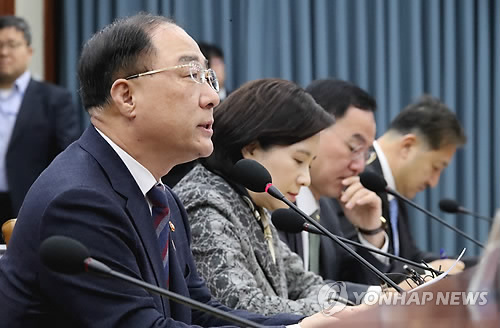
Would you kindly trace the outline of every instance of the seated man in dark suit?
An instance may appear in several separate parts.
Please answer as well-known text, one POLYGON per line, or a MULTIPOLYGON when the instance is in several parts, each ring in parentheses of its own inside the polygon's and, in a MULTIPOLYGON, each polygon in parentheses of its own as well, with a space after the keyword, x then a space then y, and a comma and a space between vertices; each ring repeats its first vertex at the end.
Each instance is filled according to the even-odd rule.
MULTIPOLYGON (((230 310, 214 300, 197 272, 190 249, 190 232, 185 211, 178 199, 160 180, 174 165, 208 155, 214 150, 211 140, 214 107, 219 103, 217 79, 213 71, 206 68, 205 60, 196 43, 185 31, 164 17, 140 14, 114 22, 93 36, 83 48, 79 64, 79 76, 83 103, 89 114, 92 123, 80 138, 57 157, 41 175, 29 191, 22 208, 6 254, 0 260, 0 317, 4 327, 186 327, 190 325, 215 326, 227 325, 226 321, 149 293, 143 289, 118 280, 82 274, 70 276, 50 271, 41 262, 38 254, 41 242, 53 235, 69 236, 88 246, 93 257, 102 261, 115 270, 251 320, 268 325, 294 324, 303 317, 287 314, 265 317, 245 311, 230 310)), ((301 328, 330 326, 335 319, 318 314, 301 320, 301 328)))
MULTIPOLYGON (((375 121, 373 113, 376 107, 376 102, 372 97, 358 87, 343 81, 322 80, 311 83, 306 89, 323 108, 336 116, 336 122, 329 130, 325 130, 322 134, 318 156, 311 166, 311 184, 309 189, 303 187, 297 199, 297 205, 310 215, 319 209, 321 223, 333 233, 360 242, 366 246, 393 253, 392 230, 385 220, 390 223, 390 216, 386 210, 382 211, 379 197, 374 198, 375 194, 360 186, 358 174, 365 169, 366 162, 372 162, 376 156, 371 148, 375 135, 375 121)), ((326 236, 317 236, 304 232, 298 236, 287 234, 284 239, 294 251, 303 256, 305 264, 310 270, 318 272, 324 279, 344 280, 367 284, 379 284, 379 279, 353 259, 326 236)), ((383 272, 396 274, 388 276, 398 282, 402 281, 402 265, 383 256, 362 250, 357 250, 361 255, 383 272)), ((404 252, 402 256, 418 262, 423 258, 404 252)), ((448 267, 453 261, 431 263, 436 268, 441 264, 443 269, 448 267)))
MULTIPOLYGON (((77 119, 77 111, 73 105, 70 93, 65 89, 46 82, 34 80, 28 68, 33 52, 31 45, 31 31, 25 20, 15 16, 0 16, 0 227, 6 220, 16 217, 26 194, 34 181, 56 156, 72 142, 78 138, 80 131, 77 119)), ((0 243, 2 238, 0 234, 0 243)))
MULTIPOLYGON (((371 153, 371 145, 375 137, 376 128, 374 114, 376 102, 367 92, 348 82, 337 80, 319 80, 311 83, 306 89, 325 110, 335 116, 336 120, 335 124, 321 133, 318 155, 311 165, 311 184, 309 188, 302 188, 297 198, 297 205, 308 214, 319 213, 319 222, 336 235, 342 235, 338 213, 345 209, 347 215, 363 231, 374 231, 372 233, 360 236, 361 241, 370 247, 388 250, 388 236, 381 227, 381 200, 376 194, 362 187, 357 175, 364 170, 366 160, 371 153), (343 206, 331 200, 331 196, 340 199, 343 206)), ((296 237, 289 234, 284 239, 294 251, 303 256, 306 268, 319 274, 326 279, 354 281, 372 284, 379 284, 378 278, 365 269, 351 256, 326 236, 318 236, 304 232, 296 237)), ((359 250, 362 256, 367 258, 373 257, 370 253, 359 250)))
MULTIPOLYGON (((392 121, 388 130, 373 143, 376 154, 367 165, 367 169, 375 172, 384 177, 390 187, 396 190, 404 196, 412 200, 418 193, 429 187, 433 188, 437 185, 442 171, 447 167, 458 147, 466 144, 466 137, 458 119, 450 109, 438 99, 428 96, 424 96, 408 106, 392 121)), ((444 269, 450 266, 455 260, 449 259, 438 260, 440 255, 424 252, 417 247, 409 229, 407 205, 403 202, 386 193, 379 193, 382 200, 383 216, 389 221, 387 227, 390 238, 390 249, 391 253, 419 262, 423 260, 431 263, 436 268, 440 266, 444 269)), ((354 227, 344 220, 345 233, 352 234, 354 227)), ((391 271, 401 271, 401 268, 392 267, 391 271)), ((458 267, 463 269, 463 263, 459 263, 458 267)), ((394 263, 395 267, 402 265, 394 263)))

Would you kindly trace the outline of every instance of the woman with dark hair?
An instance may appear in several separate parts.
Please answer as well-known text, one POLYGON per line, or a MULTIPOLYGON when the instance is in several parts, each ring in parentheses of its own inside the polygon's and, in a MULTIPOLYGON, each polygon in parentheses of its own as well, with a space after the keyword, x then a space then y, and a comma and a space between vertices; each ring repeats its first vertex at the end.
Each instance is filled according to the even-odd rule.
POLYGON ((271 225, 269 212, 287 205, 264 193, 254 193, 228 179, 230 170, 237 161, 243 158, 255 159, 270 171, 275 186, 279 188, 290 201, 294 201, 301 186, 308 186, 310 182, 309 167, 317 152, 320 131, 328 127, 334 122, 334 118, 320 107, 308 93, 292 82, 276 79, 262 79, 247 83, 231 94, 214 112, 214 153, 199 164, 178 183, 174 189, 184 204, 188 214, 192 231, 192 250, 199 270, 216 298, 229 307, 246 309, 264 314, 291 312, 308 315, 322 310, 318 300, 318 292, 325 283, 317 274, 304 271, 302 260, 281 241, 275 228, 271 225))

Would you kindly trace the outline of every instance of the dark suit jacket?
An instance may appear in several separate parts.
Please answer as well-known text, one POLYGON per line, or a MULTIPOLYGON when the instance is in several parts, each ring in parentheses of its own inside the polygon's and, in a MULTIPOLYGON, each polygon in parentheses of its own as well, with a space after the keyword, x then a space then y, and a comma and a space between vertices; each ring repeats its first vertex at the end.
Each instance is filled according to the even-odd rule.
MULTIPOLYGON (((411 234, 408 219, 408 214, 407 205, 402 201, 398 199, 398 223, 399 245, 400 250, 398 255, 416 262, 420 262, 423 260, 429 262, 439 258, 438 256, 423 251, 418 248, 411 234)), ((382 212, 388 223, 387 229, 390 240, 389 249, 390 253, 394 253, 393 242, 393 233, 390 222, 391 222, 389 202, 387 193, 379 193, 378 195, 382 201, 382 212)), ((383 176, 382 168, 378 159, 377 158, 367 166, 367 170, 370 170, 382 176, 383 176)))
POLYGON ((25 196, 32 184, 40 174, 51 162, 55 157, 80 135, 80 129, 77 118, 77 111, 73 105, 70 93, 62 88, 48 83, 36 81, 32 79, 29 83, 23 98, 9 144, 6 156, 6 165, 7 177, 14 216, 18 213, 25 196))
MULTIPOLYGON (((142 289, 117 280, 97 275, 83 274, 71 276, 51 272, 40 263, 38 252, 41 241, 53 235, 66 235, 80 241, 90 249, 91 255, 117 271, 165 288, 167 279, 162 263, 158 244, 147 202, 134 179, 120 158, 91 125, 79 140, 71 145, 52 162, 28 192, 6 254, 0 260, 0 317, 5 327, 181 327, 192 324, 219 326, 227 322, 148 293, 142 289)), ((179 210, 180 216, 172 219, 176 230, 170 234, 176 246, 169 251, 169 280, 170 290, 224 310, 231 311, 212 298, 202 279, 198 275, 190 250, 190 232, 185 211, 175 195, 176 204, 172 204, 172 214, 179 210)), ((302 317, 290 315, 280 315, 268 318, 240 310, 233 313, 266 324, 288 324, 296 322, 302 317)))
MULTIPOLYGON (((361 264, 346 251, 339 246, 327 236, 320 235, 320 270, 319 274, 326 280, 342 281, 346 282, 349 299, 355 302, 354 292, 360 293, 367 290, 368 287, 364 278, 365 271, 360 270, 361 264)), ((320 223, 331 232, 336 235, 343 236, 338 217, 338 212, 341 211, 337 204, 328 198, 322 197, 319 202, 320 206, 320 223)), ((298 254, 303 258, 304 257, 303 250, 302 237, 300 233, 287 233, 280 231, 280 238, 289 246, 291 250, 298 254)), ((364 257, 369 255, 360 250, 349 246, 364 257)), ((368 284, 381 284, 375 277, 368 284)))
MULTIPOLYGON (((422 260, 429 262, 439 259, 439 256, 430 252, 426 252, 418 248, 412 236, 410 229, 407 204, 400 200, 398 200, 398 232, 399 236, 400 252, 399 256, 409 259, 415 262, 421 262, 422 260)), ((387 229, 390 239, 390 252, 394 254, 393 241, 393 234, 390 222, 391 221, 388 197, 387 193, 380 193, 378 194, 382 201, 383 216, 387 219, 389 224, 387 229)), ((382 176, 383 176, 382 168, 379 160, 377 158, 367 166, 367 170, 370 170, 382 176)), ((467 267, 477 264, 478 258, 473 256, 471 257, 463 257, 462 260, 467 267)), ((389 271, 394 272, 404 272, 402 263, 398 262, 393 262, 389 271)))
MULTIPOLYGON (((416 245, 410 231, 408 220, 408 214, 406 206, 402 201, 398 200, 398 228, 400 249, 399 256, 403 257, 416 262, 420 262, 424 260, 427 262, 433 261, 439 257, 432 254, 421 251, 416 245)), ((394 274, 389 277, 397 282, 403 281, 404 276, 397 274, 406 273, 403 267, 404 263, 392 260, 388 266, 384 265, 373 256, 367 259, 373 264, 377 266, 386 272, 394 274)), ((387 193, 377 193, 382 201, 382 214, 387 221, 387 226, 386 231, 389 237, 389 252, 394 254, 393 241, 393 234, 390 222, 391 222, 389 203, 387 193)), ((357 241, 359 241, 356 229, 345 216, 341 216, 341 223, 342 229, 347 238, 357 241)), ((379 160, 375 159, 365 168, 383 176, 383 173, 379 160)))

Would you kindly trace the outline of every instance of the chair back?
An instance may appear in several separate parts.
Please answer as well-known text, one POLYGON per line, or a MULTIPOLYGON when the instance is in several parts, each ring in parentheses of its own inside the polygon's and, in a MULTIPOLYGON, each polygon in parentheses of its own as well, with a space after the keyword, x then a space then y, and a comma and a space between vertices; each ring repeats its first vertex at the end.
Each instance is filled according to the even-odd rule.
POLYGON ((2 225, 2 234, 6 244, 8 244, 9 241, 13 231, 17 219, 14 218, 7 221, 2 225))

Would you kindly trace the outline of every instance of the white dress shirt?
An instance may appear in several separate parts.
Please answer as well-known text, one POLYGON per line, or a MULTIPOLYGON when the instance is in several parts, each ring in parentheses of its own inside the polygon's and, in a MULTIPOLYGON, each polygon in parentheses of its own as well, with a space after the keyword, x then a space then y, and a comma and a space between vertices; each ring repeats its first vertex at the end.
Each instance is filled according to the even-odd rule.
POLYGON ((146 168, 125 151, 116 144, 100 130, 96 128, 97 132, 103 137, 114 150, 121 159, 133 177, 136 182, 149 205, 150 211, 152 210, 152 205, 146 196, 147 192, 154 186, 157 184, 164 184, 160 181, 157 181, 154 177, 152 173, 146 168))
MULTIPOLYGON (((299 194, 297 195, 296 202, 297 206, 308 215, 310 215, 319 209, 319 203, 314 197, 311 191, 308 187, 301 187, 299 194)), ((306 271, 308 271, 309 261, 309 239, 308 237, 309 233, 305 231, 301 231, 304 257, 304 267, 306 271)), ((380 286, 370 286, 367 291, 367 293, 375 292, 380 294, 382 290, 380 286)), ((386 236, 384 246, 388 247, 388 238, 386 233, 386 236)), ((372 248, 376 248, 375 246, 366 241, 365 242, 372 248)))
MULTIPOLYGON (((314 197, 312 193, 308 187, 301 187, 300 191, 296 198, 296 203, 298 207, 308 215, 310 216, 319 209, 319 203, 314 197)), ((309 269, 309 233, 306 231, 302 231, 301 233, 302 239, 304 268, 307 272, 309 269)))

